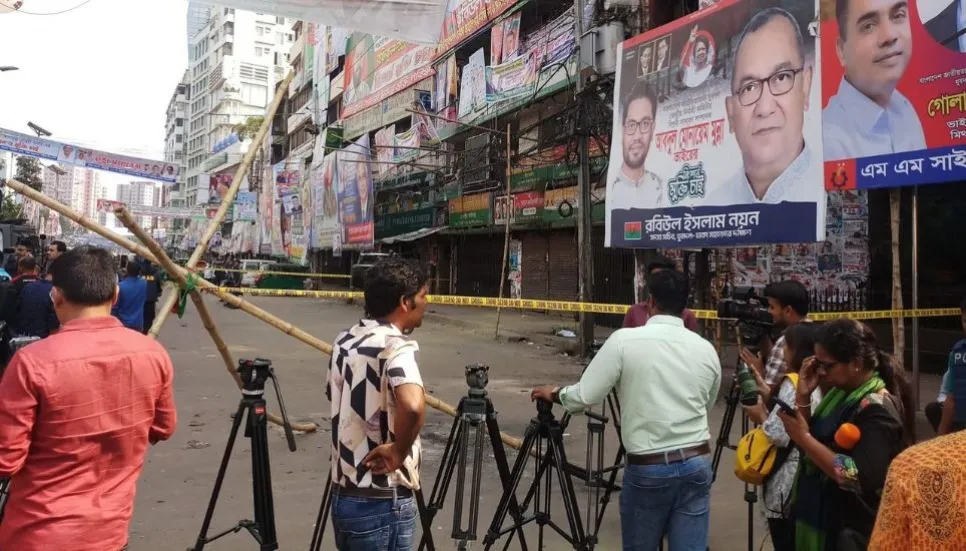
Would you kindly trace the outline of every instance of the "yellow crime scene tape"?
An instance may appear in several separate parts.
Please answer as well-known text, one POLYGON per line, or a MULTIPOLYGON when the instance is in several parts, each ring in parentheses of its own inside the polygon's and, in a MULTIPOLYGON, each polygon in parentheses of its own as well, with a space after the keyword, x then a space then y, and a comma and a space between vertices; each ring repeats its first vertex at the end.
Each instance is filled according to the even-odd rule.
MULTIPOLYGON (((434 304, 491 308, 506 308, 528 310, 609 314, 624 314, 631 307, 628 305, 546 300, 440 295, 427 295, 427 303, 434 304)), ((849 318, 862 320, 959 316, 961 311, 957 308, 886 310, 812 313, 808 316, 815 321, 824 321, 842 318, 849 318)), ((238 293, 256 296, 312 298, 327 299, 364 299, 364 293, 357 291, 315 291, 220 287, 221 291, 238 293)), ((698 319, 720 320, 715 310, 692 310, 698 319)))

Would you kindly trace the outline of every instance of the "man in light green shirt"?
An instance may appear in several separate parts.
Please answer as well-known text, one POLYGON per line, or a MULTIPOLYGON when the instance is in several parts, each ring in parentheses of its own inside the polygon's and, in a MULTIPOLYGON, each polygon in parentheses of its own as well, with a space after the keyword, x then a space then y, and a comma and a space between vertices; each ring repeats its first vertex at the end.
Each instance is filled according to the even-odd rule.
POLYGON ((665 269, 648 275, 650 318, 645 326, 618 330, 603 345, 577 384, 565 387, 544 386, 532 389, 531 398, 560 403, 573 414, 601 402, 615 388, 621 403, 621 436, 628 455, 620 501, 624 549, 656 549, 666 532, 671 550, 702 551, 707 547, 712 476, 709 440, 708 412, 716 400, 721 378, 720 362, 714 347, 699 335, 685 328, 681 316, 687 302, 688 284, 686 274, 665 269))

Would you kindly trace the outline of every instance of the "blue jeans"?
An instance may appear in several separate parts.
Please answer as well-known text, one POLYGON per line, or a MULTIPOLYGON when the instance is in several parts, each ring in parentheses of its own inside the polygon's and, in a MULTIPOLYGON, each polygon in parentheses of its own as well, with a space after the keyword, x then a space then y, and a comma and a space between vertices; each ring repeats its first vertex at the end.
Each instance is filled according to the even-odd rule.
MULTIPOLYGON (((665 533, 668 537, 669 551, 705 551, 708 542, 710 511, 710 492, 713 476, 710 456, 702 455, 687 460, 656 465, 626 465, 620 497, 621 527, 624 551, 656 551, 665 533)), ((674 462, 674 454, 669 454, 669 459, 674 462)))
POLYGON ((336 546, 339 551, 408 551, 412 548, 416 524, 417 509, 414 498, 398 499, 378 499, 351 497, 333 495, 331 513, 336 546))

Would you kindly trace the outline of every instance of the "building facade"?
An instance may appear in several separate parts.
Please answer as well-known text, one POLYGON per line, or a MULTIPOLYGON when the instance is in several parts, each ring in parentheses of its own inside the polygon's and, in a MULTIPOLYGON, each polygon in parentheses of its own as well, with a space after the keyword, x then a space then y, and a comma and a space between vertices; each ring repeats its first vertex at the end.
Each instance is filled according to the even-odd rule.
MULTIPOLYGON (((187 133, 190 79, 189 72, 185 71, 181 81, 176 86, 168 105, 166 112, 164 157, 166 162, 175 163, 181 166, 177 181, 163 190, 164 196, 160 204, 165 207, 183 207, 185 202, 186 171, 185 164, 188 146, 187 133)), ((164 219, 162 224, 166 231, 167 244, 174 244, 182 234, 187 221, 176 219, 164 219)))

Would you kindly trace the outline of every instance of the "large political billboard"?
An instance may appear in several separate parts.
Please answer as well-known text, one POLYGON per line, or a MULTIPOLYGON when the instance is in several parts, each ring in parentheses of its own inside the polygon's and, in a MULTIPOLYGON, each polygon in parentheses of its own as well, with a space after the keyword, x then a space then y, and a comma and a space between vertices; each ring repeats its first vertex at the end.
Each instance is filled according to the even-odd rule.
POLYGON ((818 81, 820 62, 812 29, 817 9, 816 0, 724 0, 715 5, 625 41, 619 46, 612 142, 607 180, 606 243, 610 247, 658 248, 734 246, 790 242, 812 242, 824 239, 826 202, 822 165, 821 92, 818 81))
POLYGON ((822 38, 822 92, 825 171, 825 185, 828 190, 882 188, 966 180, 966 4, 961 0, 831 0, 823 3, 820 31, 822 38))

